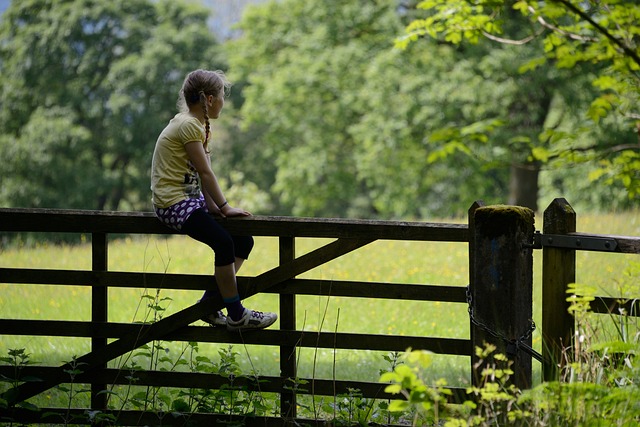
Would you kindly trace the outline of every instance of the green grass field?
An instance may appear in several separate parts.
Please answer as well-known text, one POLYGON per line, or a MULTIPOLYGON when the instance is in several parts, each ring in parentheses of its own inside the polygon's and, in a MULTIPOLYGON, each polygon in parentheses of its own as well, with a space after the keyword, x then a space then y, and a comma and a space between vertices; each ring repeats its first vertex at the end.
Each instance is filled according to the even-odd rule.
MULTIPOLYGON (((469 338, 469 324, 466 304, 300 296, 298 300, 298 325, 306 331, 344 332, 469 338)), ((464 286, 468 283, 467 244, 445 243, 379 241, 300 277, 323 279, 330 288, 332 281, 348 280, 464 286)), ((109 247, 109 269, 116 271, 158 272, 208 274, 212 272, 213 256, 208 248, 185 237, 136 236, 113 241, 109 247)), ((90 320, 90 289, 86 287, 0 284, 0 313, 1 318, 68 320, 90 320)), ((303 349, 299 356, 299 377, 333 378, 357 380, 378 381, 380 370, 388 367, 380 352, 335 351, 331 349, 303 349)), ((33 248, 14 248, 0 252, 0 267, 91 269, 90 244, 74 246, 43 245, 33 248)), ((640 262, 638 255, 605 254, 592 252, 579 252, 577 282, 599 286, 605 295, 618 295, 631 279, 623 274, 631 264, 640 262)), ((89 351, 89 340, 77 338, 61 338, 1 336, 0 354, 6 355, 9 349, 25 348, 33 360, 46 365, 56 365, 89 351)), ((640 211, 616 214, 578 216, 578 231, 598 233, 640 236, 640 211)), ((146 294, 155 295, 155 289, 110 289, 109 321, 118 322, 143 320, 149 313, 142 296, 146 294)), ((235 347, 239 354, 243 371, 249 373, 253 366, 261 375, 279 375, 278 347, 235 347)), ((277 238, 257 238, 254 251, 240 274, 250 276, 257 275, 277 265, 277 238)), ((469 383, 469 361, 467 357, 437 356, 433 367, 433 379, 446 378, 450 385, 463 386, 469 383)), ((165 317, 193 303, 201 296, 199 291, 162 291, 161 297, 169 297, 165 317)), ((266 311, 278 311, 278 296, 263 294, 245 300, 248 307, 266 311)), ((534 251, 535 321, 540 326, 540 293, 541 251, 534 251)), ((327 242, 319 239, 301 239, 297 241, 298 256, 327 242)), ((218 348, 215 344, 202 344, 200 352, 214 359, 218 348)), ((540 349, 540 333, 538 329, 534 334, 534 347, 540 349)), ((169 354, 178 355, 181 344, 173 343, 169 354)), ((541 221, 538 217, 536 229, 542 229, 541 221)))

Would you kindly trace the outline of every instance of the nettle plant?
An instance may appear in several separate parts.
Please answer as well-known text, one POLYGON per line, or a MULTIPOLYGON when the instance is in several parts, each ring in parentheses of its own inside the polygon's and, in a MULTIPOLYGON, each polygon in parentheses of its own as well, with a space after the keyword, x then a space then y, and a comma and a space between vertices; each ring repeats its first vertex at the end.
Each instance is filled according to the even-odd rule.
POLYGON ((278 411, 275 399, 268 400, 258 391, 254 391, 255 387, 251 387, 256 375, 242 375, 237 359, 238 353, 230 346, 218 350, 219 361, 215 361, 208 357, 199 354, 200 348, 198 342, 189 342, 175 359, 168 356, 163 343, 155 343, 142 349, 136 354, 136 362, 124 367, 131 373, 128 377, 131 382, 130 388, 121 400, 122 407, 148 411, 149 410, 170 413, 175 416, 198 412, 248 416, 266 416, 278 411), (167 365, 156 370, 167 371, 184 370, 196 373, 206 373, 219 375, 227 379, 227 383, 221 385, 219 389, 199 388, 175 388, 152 386, 136 386, 136 373, 142 369, 137 360, 141 359, 158 360, 158 363, 167 365), (251 381, 243 381, 243 385, 238 385, 240 377, 251 381), (158 352, 164 353, 161 357, 153 358, 158 352))
MULTIPOLYGON (((257 373, 242 374, 237 357, 239 354, 230 346, 217 350, 218 360, 214 360, 200 353, 200 346, 198 342, 189 342, 182 346, 177 353, 173 351, 171 343, 163 341, 154 341, 139 348, 130 354, 121 369, 127 372, 128 386, 122 391, 115 393, 113 387, 110 392, 114 404, 110 404, 114 410, 116 400, 120 410, 126 409, 151 410, 178 416, 195 412, 250 416, 262 416, 279 412, 276 399, 266 400, 263 394, 246 385, 239 385, 238 379, 243 378, 242 384, 257 385, 257 373), (186 389, 154 386, 137 386, 138 379, 136 374, 144 369, 155 371, 185 371, 195 373, 206 373, 219 375, 227 379, 227 383, 221 385, 219 389, 190 388, 186 389)), ((147 301, 147 309, 144 318, 155 322, 161 320, 172 298, 161 297, 159 289, 154 295, 146 294, 141 298, 147 301)))
MULTIPOLYGON (((0 375, 0 409, 9 409, 9 403, 4 397, 10 397, 13 390, 16 390, 21 384, 29 382, 38 382, 42 379, 30 376, 23 375, 23 370, 27 367, 37 363, 30 359, 30 354, 26 352, 26 349, 9 349, 6 357, 0 357, 0 361, 4 364, 12 367, 12 375, 8 376, 0 375)), ((28 402, 20 402, 16 406, 30 410, 38 410, 38 407, 28 402)))

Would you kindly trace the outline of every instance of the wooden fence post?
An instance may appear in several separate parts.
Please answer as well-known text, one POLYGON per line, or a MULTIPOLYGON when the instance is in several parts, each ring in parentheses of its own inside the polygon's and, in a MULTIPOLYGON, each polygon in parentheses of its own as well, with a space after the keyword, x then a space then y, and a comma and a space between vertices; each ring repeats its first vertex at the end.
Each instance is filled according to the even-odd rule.
MULTIPOLYGON (((523 343, 531 347, 533 288, 533 257, 534 213, 531 209, 514 206, 487 206, 476 208, 474 213, 473 234, 470 239, 473 260, 472 275, 470 286, 470 313, 472 324, 472 348, 482 347, 485 342, 495 345, 498 353, 505 354, 513 363, 512 367, 514 374, 509 382, 522 389, 531 387, 532 363, 531 355, 518 346, 523 343)), ((478 385, 481 381, 482 366, 474 366, 474 384, 478 385)))
MULTIPOLYGON (((479 200, 474 202, 468 211, 468 232, 469 244, 468 248, 469 256, 469 286, 467 290, 467 299, 471 294, 471 290, 476 288, 473 283, 475 279, 475 252, 476 248, 475 241, 475 213, 478 208, 485 206, 484 201, 479 200)), ((478 382, 479 378, 475 375, 474 368, 479 361, 479 359, 476 355, 475 351, 476 343, 482 344, 482 338, 478 339, 476 336, 476 329, 470 318, 470 340, 472 345, 471 356, 471 364, 472 382, 474 386, 479 386, 478 382)))
MULTIPOLYGON (((297 375, 297 371, 295 350, 295 346, 280 346, 280 376, 285 379, 285 385, 290 386, 292 391, 281 392, 281 413, 283 417, 290 418, 295 418, 297 415, 297 397, 294 389, 295 383, 286 383, 286 379, 295 379, 297 375)), ((296 294, 279 294, 280 318, 280 328, 284 330, 296 330, 296 294)), ((279 237, 279 260, 281 266, 295 259, 295 237, 279 237)))
MULTIPOLYGON (((93 324, 106 323, 108 320, 108 290, 107 286, 96 281, 91 285, 92 296, 91 321, 93 324)), ((92 271, 97 272, 105 272, 108 268, 108 242, 106 233, 92 233, 92 271)), ((107 409, 107 397, 105 384, 97 384, 91 383, 91 407, 94 409, 107 409)), ((100 351, 107 346, 107 337, 94 335, 91 339, 91 351, 94 352, 100 351)), ((96 367, 102 369, 106 369, 107 364, 105 363, 96 367)), ((78 369, 83 370, 82 365, 78 369)))
MULTIPOLYGON (((542 303, 543 359, 550 362, 543 364, 543 377, 545 381, 558 380, 558 371, 562 358, 562 349, 571 345, 574 329, 574 320, 568 311, 569 306, 566 292, 568 284, 575 282, 576 268, 576 251, 571 249, 547 247, 543 246, 542 285, 542 303)), ((567 201, 562 198, 556 198, 544 212, 543 234, 564 234, 576 231, 576 213, 567 201)))

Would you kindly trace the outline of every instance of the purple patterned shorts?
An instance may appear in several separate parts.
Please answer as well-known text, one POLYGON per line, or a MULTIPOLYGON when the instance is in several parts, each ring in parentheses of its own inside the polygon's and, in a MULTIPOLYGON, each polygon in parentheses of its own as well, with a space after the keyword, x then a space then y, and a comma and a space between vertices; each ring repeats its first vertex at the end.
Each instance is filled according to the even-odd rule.
POLYGON ((180 231, 184 223, 195 210, 202 209, 208 211, 204 197, 201 195, 199 199, 191 198, 184 200, 166 208, 155 208, 156 215, 163 224, 177 231, 180 231))

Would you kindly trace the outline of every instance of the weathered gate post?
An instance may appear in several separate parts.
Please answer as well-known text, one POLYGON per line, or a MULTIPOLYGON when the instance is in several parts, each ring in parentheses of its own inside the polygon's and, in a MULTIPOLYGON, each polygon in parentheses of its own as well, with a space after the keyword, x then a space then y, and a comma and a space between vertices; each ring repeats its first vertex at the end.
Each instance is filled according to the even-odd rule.
MULTIPOLYGON (((91 320, 94 325, 108 322, 108 287, 103 283, 92 283, 92 289, 91 320)), ((92 271, 97 272, 103 272, 108 270, 108 242, 106 233, 92 233, 92 271)), ((91 407, 94 409, 107 409, 107 385, 103 384, 91 383, 91 407)), ((107 345, 107 338, 103 336, 98 336, 94 334, 91 339, 91 350, 97 352, 103 350, 107 345)), ((107 369, 107 364, 103 363, 97 367, 103 369, 107 369)), ((80 365, 80 369, 84 368, 80 365)))
MULTIPOLYGON (((574 319, 568 310, 569 306, 566 291, 569 283, 575 283, 576 273, 576 253, 575 249, 543 247, 542 285, 542 309, 543 357, 550 362, 543 364, 543 380, 548 381, 558 380, 558 368, 561 361, 563 348, 569 347, 572 343, 575 326, 574 319)), ((543 235, 565 234, 576 231, 576 213, 567 201, 563 198, 556 198, 544 212, 543 235)))
MULTIPOLYGON (((468 209, 468 214, 469 244, 468 248, 469 262, 469 287, 467 290, 467 299, 472 298, 471 290, 476 288, 474 284, 475 270, 475 254, 476 250, 475 237, 475 211, 479 208, 485 206, 484 200, 478 200, 468 209)), ((477 386, 479 381, 480 377, 476 374, 475 367, 479 361, 479 359, 475 354, 475 349, 478 343, 482 344, 482 337, 478 337, 476 333, 477 330, 473 323, 473 301, 469 300, 469 312, 471 316, 470 323, 471 360, 472 383, 477 386)))
MULTIPOLYGON (((280 314, 280 329, 296 331, 296 295, 279 294, 280 314)), ((295 352, 295 346, 280 346, 280 376, 286 380, 295 379, 297 370, 295 352)), ((295 384, 285 384, 291 388, 281 393, 281 414, 287 418, 295 418, 297 415, 297 397, 295 389, 295 384)), ((288 237, 280 236, 279 242, 280 266, 295 259, 295 241, 294 237, 288 237)))
MULTIPOLYGON (((512 368, 514 372, 511 382, 522 389, 531 387, 532 367, 531 355, 519 348, 520 343, 531 347, 532 318, 533 258, 534 213, 531 209, 515 206, 482 206, 474 208, 473 219, 470 225, 470 251, 473 255, 469 291, 472 328, 471 338, 474 351, 476 347, 483 347, 484 342, 491 343, 497 347, 497 352, 504 354, 513 362, 512 368)), ((474 373, 473 381, 475 385, 480 385, 482 365, 474 373)))

